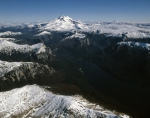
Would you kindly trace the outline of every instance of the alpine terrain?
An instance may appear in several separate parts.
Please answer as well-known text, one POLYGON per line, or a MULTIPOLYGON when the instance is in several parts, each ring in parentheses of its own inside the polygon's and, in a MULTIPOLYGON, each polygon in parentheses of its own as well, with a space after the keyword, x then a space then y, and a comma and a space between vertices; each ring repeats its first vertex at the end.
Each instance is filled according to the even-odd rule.
POLYGON ((150 101, 149 103, 150 95, 150 23, 131 23, 114 21, 112 22, 95 22, 85 23, 79 20, 75 20, 67 16, 61 16, 49 22, 23 23, 0 23, 0 118, 79 118, 148 118, 150 115, 149 111, 150 101))

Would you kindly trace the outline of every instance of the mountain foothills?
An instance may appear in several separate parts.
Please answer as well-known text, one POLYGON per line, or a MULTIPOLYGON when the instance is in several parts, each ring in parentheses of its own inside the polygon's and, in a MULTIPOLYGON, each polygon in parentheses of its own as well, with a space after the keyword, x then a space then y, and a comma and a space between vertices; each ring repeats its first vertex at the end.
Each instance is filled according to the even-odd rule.
MULTIPOLYGON (((83 23, 84 22, 74 20, 67 16, 61 16, 50 22, 44 22, 21 24, 6 23, 6 24, 1 23, 0 26, 0 100, 0 117, 3 118, 13 117, 24 118, 34 117, 51 118, 74 118, 78 117, 97 118, 127 118, 131 117, 140 118, 142 117, 147 118, 149 117, 150 81, 150 23, 128 23, 113 21, 115 22, 105 22, 83 23), (109 75, 110 82, 105 83, 104 81, 109 77, 105 75, 103 83, 97 83, 94 79, 102 80, 103 75, 97 76, 97 74, 94 75, 90 68, 96 66, 109 75), (121 86, 127 86, 126 88, 122 88, 115 96, 115 90, 118 89, 116 84, 111 88, 113 92, 111 93, 107 90, 103 90, 104 85, 109 88, 107 83, 112 84, 110 83, 115 80, 120 82, 121 86), (137 92, 140 97, 132 99, 126 100, 127 97, 133 97, 137 92), (85 68, 83 63, 89 63, 89 67, 85 68), (127 90, 127 93, 123 93, 123 90, 127 90), (86 71, 88 71, 89 76, 87 76, 86 71), (91 76, 92 80, 88 80, 91 76), (143 96, 142 92, 146 93, 143 96), (92 83, 89 81, 95 81, 92 83)), ((96 73, 101 73, 100 71, 96 73)))

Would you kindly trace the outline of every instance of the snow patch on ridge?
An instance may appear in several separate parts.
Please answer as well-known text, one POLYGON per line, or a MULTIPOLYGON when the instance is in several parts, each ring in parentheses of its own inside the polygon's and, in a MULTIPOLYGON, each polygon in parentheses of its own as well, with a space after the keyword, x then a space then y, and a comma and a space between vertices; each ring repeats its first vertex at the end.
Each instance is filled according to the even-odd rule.
POLYGON ((5 41, 3 40, 10 41, 15 41, 17 39, 13 38, 0 38, 0 41, 5 41))
MULTIPOLYGON (((0 77, 4 76, 4 75, 12 70, 16 67, 18 67, 22 65, 22 62, 11 62, 1 61, 0 59, 0 77)), ((1 98, 1 97, 0 96, 0 98, 1 98)))
POLYGON ((2 32, 0 33, 0 37, 5 36, 10 36, 21 35, 23 33, 19 32, 15 32, 7 31, 6 32, 2 32))
POLYGON ((0 51, 5 51, 6 53, 6 51, 11 53, 13 51, 18 51, 24 53, 31 52, 35 52, 36 54, 47 51, 45 50, 46 46, 42 43, 35 44, 30 46, 26 44, 24 45, 17 44, 9 41, 4 40, 0 40, 0 51))
POLYGON ((72 35, 67 37, 64 39, 63 40, 76 38, 83 39, 87 36, 86 35, 81 33, 77 33, 76 31, 76 33, 72 35))
POLYGON ((144 48, 148 50, 150 50, 150 44, 146 43, 143 43, 130 41, 128 42, 119 42, 118 45, 126 45, 130 47, 135 47, 144 48))
POLYGON ((123 117, 125 118, 129 118, 129 116, 122 114, 120 114, 120 116, 117 116, 112 112, 108 110, 104 109, 98 105, 90 103, 86 100, 80 96, 70 96, 58 95, 44 89, 36 85, 28 85, 21 88, 15 89, 9 91, 3 92, 0 93, 0 116, 1 118, 12 117, 18 117, 22 118, 29 117, 40 117, 44 118, 49 117, 53 118, 58 117, 63 117, 67 118, 76 117, 90 117, 94 118, 95 117, 102 116, 105 118, 119 118, 123 117))
POLYGON ((125 35, 129 38, 133 38, 131 37, 138 38, 150 38, 150 35, 149 37, 150 32, 148 35, 148 33, 138 32, 133 32, 135 31, 131 32, 127 32, 125 35))
POLYGON ((51 35, 51 33, 52 32, 44 31, 36 35, 33 36, 40 36, 47 35, 51 35))

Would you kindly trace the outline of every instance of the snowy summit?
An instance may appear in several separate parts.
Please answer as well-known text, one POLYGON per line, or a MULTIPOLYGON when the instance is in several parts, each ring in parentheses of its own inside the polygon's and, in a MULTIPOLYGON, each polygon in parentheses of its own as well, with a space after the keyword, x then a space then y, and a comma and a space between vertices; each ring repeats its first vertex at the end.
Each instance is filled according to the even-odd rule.
POLYGON ((76 21, 71 18, 67 16, 60 16, 59 18, 55 19, 55 20, 50 22, 45 26, 40 29, 45 30, 60 31, 67 31, 74 30, 87 29, 87 26, 85 25, 86 24, 79 21, 76 21))
POLYGON ((74 20, 68 16, 63 16, 65 15, 61 16, 60 17, 56 19, 56 23, 58 21, 59 23, 59 21, 72 22, 74 20))

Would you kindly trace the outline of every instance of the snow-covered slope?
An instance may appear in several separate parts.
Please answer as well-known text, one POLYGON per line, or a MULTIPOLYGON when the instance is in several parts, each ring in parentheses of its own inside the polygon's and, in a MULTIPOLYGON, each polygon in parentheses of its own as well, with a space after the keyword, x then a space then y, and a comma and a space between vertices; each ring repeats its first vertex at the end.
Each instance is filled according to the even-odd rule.
POLYGON ((139 48, 150 50, 150 44, 146 43, 143 43, 130 41, 128 42, 119 42, 118 45, 126 45, 130 47, 139 48))
POLYGON ((47 35, 51 35, 51 33, 52 32, 44 31, 36 35, 33 36, 40 36, 47 35))
POLYGON ((79 22, 81 21, 76 21, 71 18, 67 16, 60 16, 59 18, 55 19, 55 20, 50 22, 47 24, 45 25, 47 26, 41 27, 41 30, 45 30, 60 31, 64 31, 77 30, 84 29, 88 29, 88 28, 85 23, 79 22))
POLYGON ((15 32, 7 31, 5 32, 0 32, 0 37, 5 36, 10 36, 21 35, 23 33, 19 32, 15 32))
POLYGON ((33 52, 37 54, 43 52, 47 51, 45 50, 46 46, 42 43, 35 44, 30 46, 26 44, 25 45, 21 45, 8 41, 4 40, 0 40, 0 51, 2 51, 7 52, 11 54, 12 51, 16 51, 24 53, 31 52, 33 52))
POLYGON ((83 39, 87 36, 85 34, 79 33, 75 32, 77 33, 70 35, 72 36, 68 36, 61 41, 63 41, 67 39, 73 39, 74 38, 83 39))
POLYGON ((95 117, 108 118, 122 118, 120 117, 128 118, 128 116, 123 114, 117 114, 121 116, 118 116, 116 116, 115 113, 105 109, 104 108, 99 106, 100 105, 93 104, 89 102, 80 96, 70 96, 58 95, 50 92, 36 85, 28 85, 21 88, 15 89, 5 92, 1 92, 0 95, 0 117, 3 118, 17 117, 20 118, 34 118, 32 117, 49 118, 47 117, 54 118, 58 117, 61 118, 65 118, 86 117, 97 118, 95 117))
POLYGON ((3 40, 10 41, 15 41, 17 39, 13 38, 0 38, 0 42, 1 40, 5 41, 3 40))
POLYGON ((11 62, 1 61, 0 59, 0 77, 4 76, 4 75, 12 70, 16 67, 17 67, 21 66, 22 62, 11 62))

